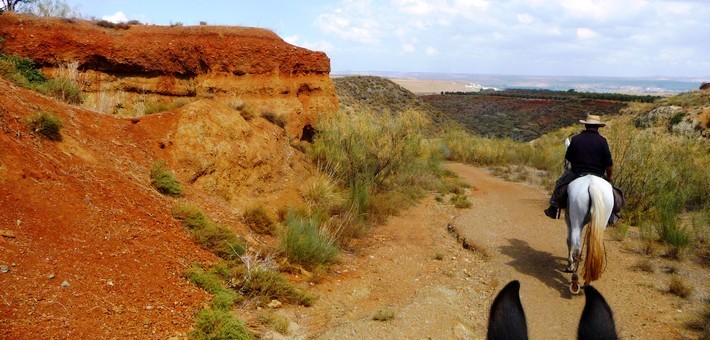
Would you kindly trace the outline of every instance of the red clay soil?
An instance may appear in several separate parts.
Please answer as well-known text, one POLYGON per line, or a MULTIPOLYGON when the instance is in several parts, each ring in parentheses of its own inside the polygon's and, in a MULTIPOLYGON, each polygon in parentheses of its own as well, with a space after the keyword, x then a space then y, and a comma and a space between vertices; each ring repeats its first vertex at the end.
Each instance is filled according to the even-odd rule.
POLYGON ((208 294, 192 285, 181 274, 194 263, 215 261, 213 255, 195 245, 179 222, 173 219, 170 212, 176 201, 162 196, 150 187, 148 169, 154 160, 165 156, 154 138, 175 124, 175 119, 168 115, 146 117, 137 124, 128 119, 118 119, 71 107, 0 80, 0 94, 0 107, 0 229, 3 235, 0 239, 0 328, 1 337, 18 338, 157 337, 162 338, 187 332, 197 312, 209 298, 208 294), (63 121, 62 142, 51 141, 29 130, 26 124, 28 116, 45 110, 59 117, 63 121))
POLYGON ((316 52, 288 44, 271 31, 259 28, 215 26, 195 26, 177 27, 134 25, 127 29, 102 28, 88 21, 70 19, 50 18, 38 19, 12 13, 0 14, 0 36, 5 37, 4 52, 31 58, 41 66, 55 66, 60 62, 72 60, 79 61, 81 69, 91 69, 109 73, 190 76, 212 72, 225 72, 237 75, 250 74, 279 73, 287 76, 314 73, 327 75, 330 71, 330 59, 322 52, 316 52))

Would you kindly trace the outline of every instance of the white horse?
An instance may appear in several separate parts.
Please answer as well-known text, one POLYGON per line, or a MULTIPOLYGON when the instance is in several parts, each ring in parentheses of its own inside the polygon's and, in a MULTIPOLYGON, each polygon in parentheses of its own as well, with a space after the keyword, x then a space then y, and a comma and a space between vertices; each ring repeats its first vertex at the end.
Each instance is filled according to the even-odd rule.
POLYGON ((573 180, 568 187, 568 204, 565 210, 565 216, 568 232, 567 238, 568 252, 568 264, 567 271, 573 273, 569 291, 577 295, 580 291, 577 272, 581 255, 581 233, 585 225, 589 223, 585 237, 585 253, 583 277, 585 281, 585 285, 600 278, 605 266, 605 254, 603 240, 603 233, 612 212, 614 201, 612 185, 604 179, 593 175, 586 175, 573 180))

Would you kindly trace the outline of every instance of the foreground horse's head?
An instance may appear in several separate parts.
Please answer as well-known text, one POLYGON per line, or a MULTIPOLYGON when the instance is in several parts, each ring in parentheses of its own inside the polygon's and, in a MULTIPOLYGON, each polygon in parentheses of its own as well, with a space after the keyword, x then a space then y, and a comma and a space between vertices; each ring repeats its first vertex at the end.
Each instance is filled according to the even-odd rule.
MULTIPOLYGON (((503 288, 494 301, 490 311, 487 338, 496 340, 517 339, 528 339, 526 318, 519 295, 520 283, 516 280, 510 282, 503 288)), ((599 292, 591 286, 585 286, 585 305, 578 326, 578 339, 618 339, 617 335, 612 310, 599 292)))

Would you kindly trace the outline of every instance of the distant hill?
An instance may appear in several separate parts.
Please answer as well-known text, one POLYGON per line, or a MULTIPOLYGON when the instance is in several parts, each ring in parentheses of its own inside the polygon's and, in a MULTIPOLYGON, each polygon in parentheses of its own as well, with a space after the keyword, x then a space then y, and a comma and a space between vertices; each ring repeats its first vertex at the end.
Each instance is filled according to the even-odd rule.
POLYGON ((350 113, 361 111, 371 111, 376 113, 391 114, 408 110, 414 110, 422 112, 431 117, 434 122, 440 124, 451 120, 440 111, 418 96, 401 86, 386 78, 374 76, 345 76, 343 77, 334 77, 333 80, 335 84, 336 94, 339 100, 339 107, 343 112, 350 113))

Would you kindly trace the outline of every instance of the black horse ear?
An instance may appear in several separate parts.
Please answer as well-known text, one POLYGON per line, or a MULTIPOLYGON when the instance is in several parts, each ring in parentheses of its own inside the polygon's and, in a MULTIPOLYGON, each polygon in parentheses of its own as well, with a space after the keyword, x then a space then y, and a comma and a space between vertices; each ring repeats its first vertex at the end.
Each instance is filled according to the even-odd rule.
POLYGON ((612 310, 603 297, 593 286, 585 286, 585 304, 579 324, 578 329, 578 339, 582 340, 603 339, 618 339, 612 310))
POLYGON ((516 280, 508 283, 499 293, 495 299, 491 307, 489 318, 487 339, 491 340, 520 339, 528 339, 527 334, 527 325, 525 315, 519 295, 520 286, 520 282, 516 280))

